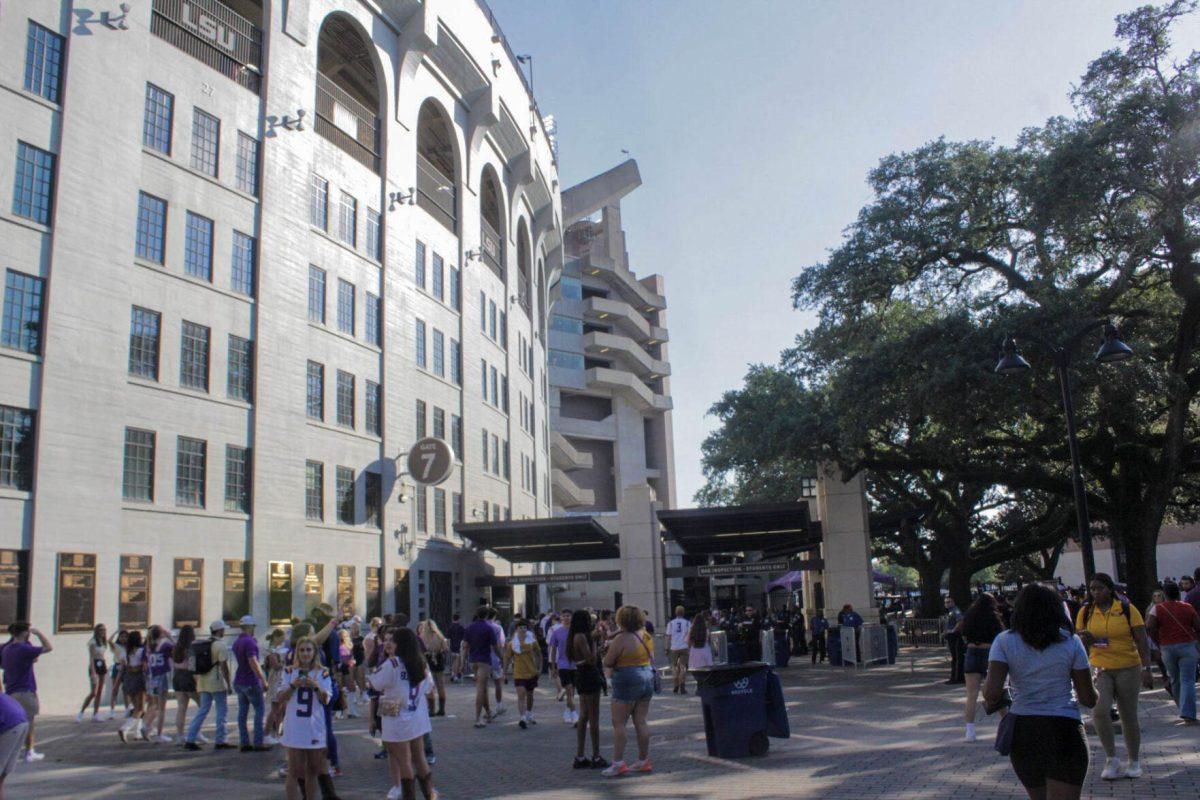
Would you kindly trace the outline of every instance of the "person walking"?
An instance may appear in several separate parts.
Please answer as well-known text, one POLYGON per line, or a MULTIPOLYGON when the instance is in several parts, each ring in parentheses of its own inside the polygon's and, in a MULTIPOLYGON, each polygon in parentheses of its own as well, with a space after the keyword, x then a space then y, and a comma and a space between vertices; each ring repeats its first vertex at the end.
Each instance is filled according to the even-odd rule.
POLYGON ((465 627, 461 623, 459 614, 455 612, 452 616, 452 621, 445 634, 449 646, 450 670, 450 683, 457 683, 462 682, 464 662, 461 651, 465 627))
POLYGON ((238 702, 238 727, 240 752, 264 751, 271 749, 264 744, 264 698, 267 681, 260 662, 258 644, 255 637, 256 621, 252 616, 246 615, 239 620, 240 633, 231 648, 236 664, 233 686, 238 702), (248 718, 252 708, 254 716, 252 741, 248 725, 248 718))
POLYGON ((491 676, 494 684, 496 703, 493 713, 493 717, 501 716, 507 710, 503 703, 502 686, 506 679, 503 662, 501 656, 506 644, 506 637, 503 627, 499 621, 499 615, 495 608, 489 608, 487 620, 496 633, 497 643, 497 648, 491 659, 492 672, 491 676))
MULTIPOLYGON (((370 686, 380 693, 379 710, 382 722, 382 738, 388 753, 389 771, 394 784, 387 794, 388 800, 415 799, 414 783, 418 783, 426 800, 436 800, 437 794, 432 782, 432 770, 426 760, 423 738, 432 730, 427 699, 434 693, 434 682, 415 633, 408 628, 398 628, 385 643, 385 659, 367 676, 370 686)), ((490 673, 484 664, 478 663, 477 670, 486 676, 490 673)), ((483 684, 485 696, 487 686, 483 684)))
POLYGON ((691 624, 688 636, 688 669, 698 669, 711 667, 713 663, 713 653, 708 634, 708 623, 705 613, 700 613, 695 616, 691 624))
POLYGON ((113 663, 110 675, 110 693, 108 719, 112 719, 115 715, 115 704, 120 693, 126 714, 128 717, 128 699, 123 694, 123 675, 128 653, 127 648, 129 630, 119 630, 115 636, 109 640, 109 646, 113 653, 113 663))
POLYGON ((15 622, 9 625, 10 640, 0 647, 0 669, 3 673, 4 691, 23 708, 28 726, 25 732, 23 759, 28 763, 42 760, 45 755, 35 750, 34 721, 40 709, 34 665, 41 655, 51 652, 53 648, 52 642, 37 629, 33 628, 26 622, 15 622), (35 645, 30 642, 30 637, 36 637, 39 643, 35 645))
POLYGON ((521 729, 526 729, 530 725, 536 724, 533 713, 534 692, 541 672, 542 656, 537 637, 528 620, 523 618, 518 618, 513 636, 510 638, 506 655, 508 664, 512 670, 517 699, 518 724, 521 729))
POLYGON ((978 696, 988 668, 988 656, 993 640, 1004 628, 999 614, 997 602, 994 595, 984 592, 974 601, 955 630, 962 638, 965 646, 964 671, 966 694, 964 717, 966 728, 964 740, 970 744, 977 740, 975 728, 978 696))
POLYGON ((191 647, 192 661, 198 696, 198 710, 187 730, 184 748, 193 751, 202 749, 197 740, 202 726, 210 710, 216 706, 214 750, 233 749, 226 739, 227 697, 231 683, 229 669, 230 654, 224 637, 227 626, 221 619, 212 622, 209 627, 211 637, 206 640, 194 642, 191 647))
POLYGON ((680 604, 674 609, 675 617, 667 624, 664 636, 669 652, 669 659, 673 672, 673 694, 686 694, 686 687, 687 665, 689 652, 688 637, 691 625, 685 617, 685 608, 680 604))
POLYGON ((488 684, 491 674, 492 654, 499 654, 498 639, 494 628, 487 621, 488 609, 481 606, 476 612, 474 620, 466 629, 464 636, 464 644, 468 651, 468 660, 473 670, 475 683, 475 728, 484 728, 493 719, 488 694, 488 684))
POLYGON ((0 693, 0 800, 4 800, 4 781, 16 766, 23 745, 25 741, 29 723, 24 708, 7 693, 0 693))
POLYGON ((338 710, 335 715, 335 719, 341 719, 357 717, 358 713, 353 704, 354 696, 354 675, 356 666, 354 656, 353 640, 349 628, 343 623, 342 627, 338 628, 336 632, 337 642, 337 658, 332 667, 335 672, 338 690, 342 698, 343 710, 338 710))
POLYGON ((1165 601, 1166 597, 1162 588, 1157 588, 1152 593, 1151 602, 1142 614, 1147 625, 1148 643, 1152 665, 1157 666, 1162 677, 1166 691, 1174 700, 1175 696, 1174 686, 1165 664, 1159 644, 1150 628, 1150 617, 1155 606, 1165 601))
POLYGON ((1195 611, 1200 615, 1200 567, 1196 567, 1194 571, 1193 584, 1192 588, 1185 590, 1181 582, 1180 587, 1183 601, 1187 602, 1192 605, 1195 611))
POLYGON ((93 705, 92 722, 102 722, 100 715, 100 706, 105 682, 108 673, 107 660, 107 650, 108 646, 106 625, 98 624, 94 627, 92 637, 87 641, 88 655, 88 662, 87 671, 90 688, 89 694, 85 698, 76 717, 76 723, 82 723, 87 709, 89 705, 93 705))
POLYGON ((1115 583, 1106 573, 1095 573, 1089 585, 1091 601, 1080 610, 1075 624, 1079 637, 1088 650, 1091 665, 1095 668, 1098 701, 1092 712, 1092 720, 1106 755, 1106 764, 1101 776, 1105 780, 1115 780, 1122 777, 1137 778, 1142 775, 1140 760, 1140 729, 1137 714, 1140 687, 1153 687, 1146 628, 1141 613, 1127 601, 1117 596, 1115 583), (1115 699, 1121 717, 1123 737, 1129 762, 1125 768, 1116 754, 1113 721, 1110 712, 1115 699))
POLYGON ((154 736, 150 740, 159 743, 169 743, 173 740, 163 733, 167 702, 170 686, 171 660, 174 648, 174 644, 165 630, 160 625, 152 625, 149 630, 149 637, 145 648, 146 692, 147 710, 145 716, 145 727, 148 736, 154 736))
POLYGON ((123 689, 129 709, 129 714, 118 729, 117 734, 122 743, 126 743, 130 734, 136 738, 140 737, 148 740, 144 725, 146 691, 147 687, 146 660, 146 650, 140 630, 131 630, 127 642, 127 653, 122 676, 123 689))
POLYGON ((572 616, 567 647, 569 657, 576 665, 575 686, 578 694, 580 714, 576 726, 577 753, 573 764, 573 768, 605 768, 610 764, 600 756, 599 727, 599 700, 604 677, 596 662, 596 649, 593 636, 593 622, 591 613, 582 609, 572 616), (590 729, 592 740, 592 756, 590 760, 584 755, 587 734, 590 729))
POLYGON ((962 614, 951 596, 944 599, 945 612, 943 619, 944 638, 950 655, 950 677, 945 683, 949 685, 965 683, 965 676, 963 670, 964 649, 961 635, 955 632, 962 619, 962 614))
MULTIPOLYGON (((566 700, 566 707, 563 713, 563 720, 568 724, 578 723, 579 716, 575 702, 575 688, 576 666, 569 656, 568 647, 570 625, 573 615, 571 609, 563 609, 559 615, 559 625, 551 631, 548 641, 549 657, 556 666, 558 681, 566 700)), ((585 613, 582 609, 579 613, 585 613)))
POLYGON ((1184 725, 1197 725, 1196 700, 1197 659, 1200 654, 1200 617, 1190 603, 1182 601, 1179 587, 1173 583, 1167 583, 1163 588, 1164 600, 1151 608, 1147 618, 1147 628, 1150 638, 1158 643, 1170 682, 1175 688, 1174 698, 1184 725))
POLYGON ((612 669, 612 721, 614 732, 614 756, 612 764, 601 773, 607 777, 618 777, 631 772, 652 772, 652 765, 649 755, 649 730, 647 718, 655 687, 652 651, 653 640, 645 628, 645 617, 641 610, 633 606, 624 606, 618 610, 616 619, 620 631, 612 640, 604 662, 605 666, 612 669), (636 735, 638 758, 632 765, 627 765, 624 757, 627 737, 625 727, 631 716, 636 735))
POLYGON ((1087 771, 1089 755, 1078 705, 1091 706, 1097 699, 1085 650, 1079 639, 1068 632, 1057 592, 1039 584, 1029 584, 1018 593, 1013 608, 1011 629, 996 635, 989 653, 989 667, 983 694, 986 706, 993 709, 1002 705, 1006 678, 1013 688, 1014 699, 1004 723, 1012 727, 1010 759, 1015 773, 1032 800, 1078 800, 1087 771))
POLYGON ((446 672, 448 657, 451 651, 450 644, 442 633, 433 619, 425 619, 418 624, 417 634, 422 644, 427 662, 435 685, 437 697, 437 706, 435 712, 432 697, 430 701, 430 716, 445 716, 446 692, 446 672))
MULTIPOLYGON (((181 744, 185 743, 187 710, 189 703, 199 704, 194 669, 195 660, 191 650, 192 645, 195 641, 195 632, 192 625, 184 625, 180 629, 172 655, 173 668, 171 682, 177 703, 175 727, 175 740, 181 744)), ((198 741, 207 743, 207 738, 200 735, 198 741)))
POLYGON ((810 626, 812 633, 812 649, 811 660, 814 665, 827 660, 826 641, 829 623, 819 608, 815 613, 810 626))
POLYGON ((310 637, 301 637, 295 644, 293 664, 282 671, 282 690, 279 696, 279 704, 284 708, 282 743, 287 752, 286 791, 287 800, 300 800, 304 797, 313 798, 321 777, 326 771, 325 759, 327 715, 323 714, 317 706, 329 704, 332 693, 332 678, 330 672, 319 661, 317 644, 310 637))

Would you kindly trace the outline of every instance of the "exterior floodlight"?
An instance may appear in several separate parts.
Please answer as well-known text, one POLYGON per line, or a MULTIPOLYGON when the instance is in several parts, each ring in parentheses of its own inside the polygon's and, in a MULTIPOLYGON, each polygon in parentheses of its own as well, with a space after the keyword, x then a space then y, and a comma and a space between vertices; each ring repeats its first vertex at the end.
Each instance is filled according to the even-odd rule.
POLYGON ((1029 371, 1032 367, 1021 355, 1013 337, 1008 337, 1004 343, 1001 357, 994 368, 994 372, 998 374, 1014 374, 1029 371))
POLYGON ((1133 350, 1121 340, 1119 330, 1113 323, 1106 323, 1105 328, 1104 341, 1095 356, 1095 360, 1100 363, 1113 363, 1126 360, 1133 356, 1133 350))

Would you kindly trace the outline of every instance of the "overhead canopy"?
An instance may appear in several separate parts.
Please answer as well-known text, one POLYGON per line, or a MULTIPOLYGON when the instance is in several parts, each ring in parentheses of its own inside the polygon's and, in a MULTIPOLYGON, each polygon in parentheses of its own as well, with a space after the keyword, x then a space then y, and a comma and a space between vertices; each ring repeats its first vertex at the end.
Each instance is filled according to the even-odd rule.
POLYGON ((620 556, 617 538, 591 517, 579 516, 473 523, 455 523, 454 531, 481 549, 489 550, 513 563, 553 562, 613 559, 620 556))
POLYGON ((758 551, 766 557, 787 556, 819 546, 822 540, 819 524, 810 520, 808 502, 801 501, 790 503, 658 511, 658 518, 666 531, 688 555, 708 555, 758 551))

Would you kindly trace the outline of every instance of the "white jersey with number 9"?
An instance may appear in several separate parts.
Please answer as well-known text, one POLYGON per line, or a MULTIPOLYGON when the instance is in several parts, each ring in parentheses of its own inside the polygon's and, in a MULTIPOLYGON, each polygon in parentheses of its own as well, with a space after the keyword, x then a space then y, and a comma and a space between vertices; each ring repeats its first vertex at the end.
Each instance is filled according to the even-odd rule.
POLYGON ((304 687, 296 689, 288 700, 284 721, 284 730, 281 742, 286 748, 303 749, 321 749, 326 747, 326 732, 324 708, 319 697, 322 692, 328 697, 332 691, 332 682, 329 670, 322 668, 306 670, 293 666, 283 669, 281 686, 283 691, 301 677, 308 677, 316 684, 315 688, 304 687))

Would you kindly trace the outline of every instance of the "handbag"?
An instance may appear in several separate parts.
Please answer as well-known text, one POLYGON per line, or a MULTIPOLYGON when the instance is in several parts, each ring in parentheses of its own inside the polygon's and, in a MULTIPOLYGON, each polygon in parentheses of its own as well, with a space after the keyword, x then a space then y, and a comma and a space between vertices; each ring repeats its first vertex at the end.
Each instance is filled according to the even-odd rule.
POLYGON ((388 699, 380 698, 378 702, 378 715, 382 717, 394 717, 399 716, 405 704, 401 699, 388 699))
POLYGON ((643 637, 639 636, 639 641, 649 657, 652 674, 652 683, 654 695, 661 694, 663 690, 661 673, 653 667, 653 655, 650 651, 643 637))
POLYGON ((1012 747, 1016 722, 1018 715, 1011 713, 1007 713, 998 724, 994 748, 1001 756, 1009 756, 1012 751, 1012 747))

